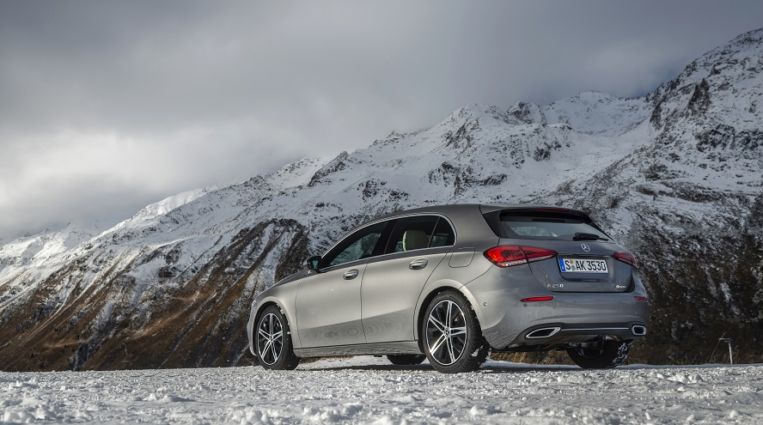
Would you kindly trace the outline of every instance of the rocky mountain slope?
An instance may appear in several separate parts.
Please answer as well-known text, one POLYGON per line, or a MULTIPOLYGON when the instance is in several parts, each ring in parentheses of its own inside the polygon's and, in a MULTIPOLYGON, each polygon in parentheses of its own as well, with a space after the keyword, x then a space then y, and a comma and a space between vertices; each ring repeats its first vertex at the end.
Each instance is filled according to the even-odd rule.
POLYGON ((362 220, 396 209, 452 202, 538 202, 571 206, 590 211, 601 223, 642 258, 654 307, 650 335, 633 354, 637 360, 652 362, 702 362, 722 359, 714 346, 719 336, 735 337, 740 361, 763 361, 763 63, 763 29, 741 35, 689 64, 680 75, 643 98, 623 99, 591 91, 547 105, 519 103, 508 109, 475 105, 460 109, 430 129, 409 133, 393 133, 363 149, 327 160, 306 159, 230 187, 178 195, 145 208, 132 218, 94 236, 69 229, 10 242, 0 248, 0 369, 78 369, 232 365, 249 363, 244 328, 252 295, 297 269, 309 254, 318 252, 362 220))

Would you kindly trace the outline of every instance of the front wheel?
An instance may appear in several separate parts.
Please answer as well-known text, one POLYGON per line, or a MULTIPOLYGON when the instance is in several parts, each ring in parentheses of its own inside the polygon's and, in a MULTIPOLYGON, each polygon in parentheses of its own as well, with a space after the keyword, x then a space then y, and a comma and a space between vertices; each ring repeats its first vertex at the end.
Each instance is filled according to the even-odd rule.
POLYGON ((290 331, 287 320, 278 307, 271 305, 265 309, 257 321, 255 329, 255 345, 258 361, 260 365, 267 369, 280 370, 290 370, 296 368, 299 362, 299 358, 293 353, 292 342, 290 336, 290 331))
POLYGON ((420 333, 425 353, 429 361, 437 371, 447 373, 457 373, 477 370, 487 357, 488 349, 483 339, 479 325, 475 315, 467 301, 462 295, 451 291, 447 291, 437 295, 429 304, 426 310, 420 333))
POLYGON ((567 350, 569 356, 580 367, 586 369, 604 369, 613 368, 621 365, 626 361, 629 351, 631 345, 631 341, 619 341, 609 340, 591 346, 583 347, 575 347, 567 350))

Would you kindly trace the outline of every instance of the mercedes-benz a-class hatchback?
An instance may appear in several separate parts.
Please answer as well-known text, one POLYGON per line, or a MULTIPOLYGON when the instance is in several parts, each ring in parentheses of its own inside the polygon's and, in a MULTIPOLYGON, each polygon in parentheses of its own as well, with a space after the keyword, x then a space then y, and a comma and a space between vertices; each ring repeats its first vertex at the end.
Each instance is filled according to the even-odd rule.
POLYGON ((306 269, 284 279, 255 297, 248 325, 249 348, 263 367, 271 369, 293 369, 303 357, 363 354, 386 355, 393 364, 410 365, 428 361, 437 371, 462 372, 477 369, 490 352, 565 350, 576 364, 585 368, 609 368, 623 363, 632 342, 647 333, 648 300, 635 257, 611 238, 582 211, 553 207, 464 205, 451 205, 424 208, 390 214, 362 225, 335 244, 322 256, 308 259, 306 269))

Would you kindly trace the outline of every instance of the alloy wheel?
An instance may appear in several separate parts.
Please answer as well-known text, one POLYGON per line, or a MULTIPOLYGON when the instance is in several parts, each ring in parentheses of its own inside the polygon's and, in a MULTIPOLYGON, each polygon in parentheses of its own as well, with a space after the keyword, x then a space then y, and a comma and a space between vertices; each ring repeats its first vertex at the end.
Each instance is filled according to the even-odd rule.
POLYGON ((432 309, 427 319, 426 332, 426 337, 427 347, 434 360, 443 365, 450 365, 454 363, 462 356, 466 346, 467 336, 467 329, 464 314, 460 307, 454 302, 450 300, 444 300, 435 305, 432 309))
POLYGON ((274 364, 278 359, 283 348, 283 327, 278 317, 273 313, 268 313, 262 319, 258 328, 257 341, 257 347, 260 360, 268 365, 274 364))

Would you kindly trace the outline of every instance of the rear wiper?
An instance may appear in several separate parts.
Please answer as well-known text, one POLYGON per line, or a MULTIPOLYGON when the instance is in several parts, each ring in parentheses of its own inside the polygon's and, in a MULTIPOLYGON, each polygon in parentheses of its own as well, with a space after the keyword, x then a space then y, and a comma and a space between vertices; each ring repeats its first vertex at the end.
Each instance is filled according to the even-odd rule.
POLYGON ((587 240, 609 240, 600 236, 595 234, 579 232, 574 234, 573 239, 574 241, 587 240))

